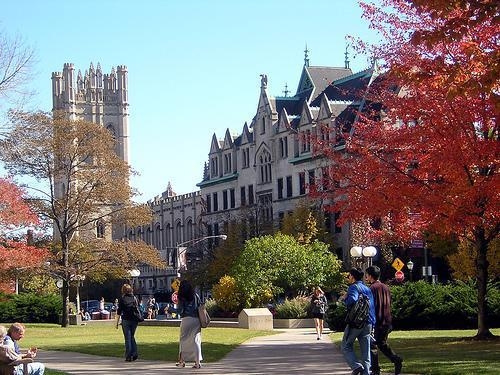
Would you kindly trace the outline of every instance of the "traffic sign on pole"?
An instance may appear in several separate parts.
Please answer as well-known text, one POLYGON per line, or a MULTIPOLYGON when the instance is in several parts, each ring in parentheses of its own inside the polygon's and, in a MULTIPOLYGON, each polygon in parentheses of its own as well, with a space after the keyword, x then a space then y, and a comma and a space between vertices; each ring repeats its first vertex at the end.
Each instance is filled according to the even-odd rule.
POLYGON ((395 258, 392 264, 392 267, 398 271, 401 271, 405 264, 404 263, 401 259, 397 258, 395 258))
POLYGON ((401 271, 397 271, 396 270, 395 275, 396 280, 400 282, 404 280, 404 273, 401 271))

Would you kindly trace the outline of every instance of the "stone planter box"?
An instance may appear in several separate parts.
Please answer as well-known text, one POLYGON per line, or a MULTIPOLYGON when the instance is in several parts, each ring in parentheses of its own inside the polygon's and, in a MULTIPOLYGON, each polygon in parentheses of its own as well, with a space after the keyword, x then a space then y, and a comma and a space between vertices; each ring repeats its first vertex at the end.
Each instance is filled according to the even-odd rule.
MULTIPOLYGON (((274 329, 295 328, 315 328, 315 326, 314 319, 310 318, 308 319, 273 319, 273 327, 274 329)), ((323 326, 327 327, 327 325, 325 321, 323 326)))

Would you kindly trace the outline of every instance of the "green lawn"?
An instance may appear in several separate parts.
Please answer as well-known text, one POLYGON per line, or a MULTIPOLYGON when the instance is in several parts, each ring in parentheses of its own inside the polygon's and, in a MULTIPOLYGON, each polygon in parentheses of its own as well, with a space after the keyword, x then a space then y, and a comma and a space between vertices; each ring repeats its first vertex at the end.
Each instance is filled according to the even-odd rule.
MULTIPOLYGON (((500 358, 500 340, 481 342, 469 340, 476 332, 472 330, 436 330, 434 331, 395 331, 389 337, 389 342, 396 352, 404 357, 403 373, 441 375, 498 375, 498 358, 500 358)), ((73 326, 63 329, 56 325, 40 324, 28 324, 26 335, 22 342, 23 347, 36 346, 42 349, 70 351, 101 355, 122 357, 124 348, 122 332, 116 329, 110 324, 101 324, 82 326, 73 326)), ((178 348, 178 327, 152 327, 140 326, 136 334, 141 358, 153 360, 176 361, 178 348)), ((228 328, 208 328, 203 330, 203 349, 204 359, 208 362, 218 361, 239 344, 255 336, 270 334, 270 332, 228 328)), ((381 353, 380 360, 383 372, 393 372, 393 366, 381 353)), ((343 336, 340 332, 331 335, 332 340, 338 344, 343 336)), ((63 375, 64 373, 48 370, 47 375, 63 375)), ((492 329, 495 335, 500 336, 500 329, 492 329)))
MULTIPOLYGON (((116 357, 124 357, 124 341, 121 329, 116 329, 113 324, 91 324, 84 326, 70 326, 64 329, 57 325, 43 324, 27 324, 26 336, 21 342, 22 347, 36 346, 42 350, 52 350, 71 351, 97 355, 116 357)), ((178 354, 178 343, 179 331, 178 327, 139 326, 135 335, 141 358, 149 360, 176 361, 178 354)), ((205 328, 203 332, 203 356, 205 362, 211 362, 218 361, 234 348, 243 342, 253 337, 272 334, 272 332, 264 331, 255 331, 244 329, 222 328, 205 328)))
MULTIPOLYGON (((389 334, 389 345, 404 358, 403 373, 442 375, 499 375, 498 361, 500 357, 500 339, 483 342, 469 340, 477 332, 473 330, 435 330, 431 331, 397 331, 389 334)), ((394 372, 393 364, 380 352, 379 359, 383 372, 394 372)), ((335 343, 340 343, 343 333, 333 333, 332 338, 335 343)), ((491 330, 495 335, 500 336, 500 329, 491 330)))

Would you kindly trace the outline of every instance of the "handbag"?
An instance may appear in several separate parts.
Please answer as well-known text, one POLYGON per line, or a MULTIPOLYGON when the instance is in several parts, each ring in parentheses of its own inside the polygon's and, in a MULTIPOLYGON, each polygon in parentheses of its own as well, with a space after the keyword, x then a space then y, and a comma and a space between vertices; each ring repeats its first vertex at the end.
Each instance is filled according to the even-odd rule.
POLYGON ((206 309, 205 303, 201 303, 199 298, 196 294, 198 305, 198 309, 197 307, 198 312, 198 316, 200 321, 201 328, 207 328, 211 320, 211 319, 206 309))
POLYGON ((141 312, 139 308, 137 299, 138 298, 134 297, 135 301, 134 306, 134 316, 138 322, 142 322, 145 320, 142 313, 141 312))

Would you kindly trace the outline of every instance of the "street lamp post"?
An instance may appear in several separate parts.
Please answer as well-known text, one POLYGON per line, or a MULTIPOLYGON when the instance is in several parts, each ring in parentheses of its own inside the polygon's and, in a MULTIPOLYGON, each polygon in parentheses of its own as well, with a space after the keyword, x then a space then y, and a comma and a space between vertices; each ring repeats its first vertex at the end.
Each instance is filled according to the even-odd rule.
POLYGON ((83 275, 77 274, 72 277, 73 280, 76 280, 76 312, 77 314, 80 310, 80 291, 81 281, 84 281, 86 277, 83 275))
POLYGON ((411 258, 407 263, 407 267, 410 273, 410 283, 412 280, 412 273, 414 265, 414 264, 411 260, 411 258))
POLYGON ((368 267, 372 265, 373 258, 377 253, 377 249, 373 246, 362 247, 360 246, 353 246, 350 250, 351 258, 352 256, 355 260, 357 266, 359 262, 361 262, 363 271, 368 267))
POLYGON ((132 270, 128 270, 128 272, 131 278, 129 282, 131 283, 134 288, 135 284, 135 278, 139 277, 141 273, 139 269, 130 269, 132 270))

